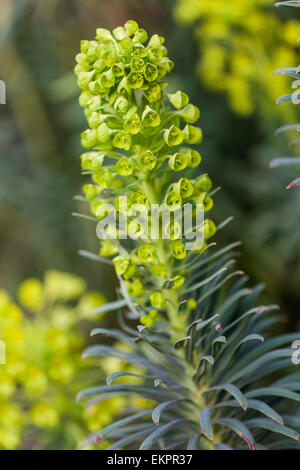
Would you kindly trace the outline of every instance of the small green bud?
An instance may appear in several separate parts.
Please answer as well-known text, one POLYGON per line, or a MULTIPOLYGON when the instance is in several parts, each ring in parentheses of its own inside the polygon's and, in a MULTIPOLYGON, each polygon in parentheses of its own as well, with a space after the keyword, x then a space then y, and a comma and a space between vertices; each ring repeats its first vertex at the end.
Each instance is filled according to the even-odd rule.
POLYGON ((115 147, 127 150, 129 150, 129 149, 131 145, 131 137, 127 132, 123 131, 119 131, 115 136, 113 140, 113 144, 115 147))
POLYGON ((164 307, 165 303, 165 299, 162 293, 160 292, 156 292, 150 295, 150 299, 151 305, 155 308, 161 309, 164 307))
POLYGON ((138 43, 135 43, 133 49, 133 54, 138 57, 143 58, 147 56, 148 55, 148 51, 142 44, 138 43))
POLYGON ((169 164, 170 168, 174 171, 180 171, 184 169, 188 166, 188 159, 187 155, 178 153, 174 153, 176 154, 170 156, 169 160, 169 164))
POLYGON ((136 21, 132 20, 129 20, 125 23, 124 27, 129 36, 130 36, 136 33, 139 28, 138 23, 136 21))
POLYGON ((92 98, 88 101, 88 106, 90 111, 98 111, 101 106, 101 97, 100 95, 94 96, 92 94, 92 98))
POLYGON ((96 31, 96 38, 98 41, 107 40, 111 40, 112 38, 111 32, 109 30, 102 28, 97 28, 96 31))
POLYGON ((162 96, 160 84, 152 84, 144 91, 144 95, 146 99, 150 102, 154 102, 160 100, 162 96))
POLYGON ((177 127, 173 125, 168 129, 166 129, 164 133, 164 137, 165 141, 168 146, 175 146, 180 145, 183 141, 183 134, 181 130, 177 127))
POLYGON ((130 176, 133 172, 133 165, 131 161, 126 157, 122 157, 117 163, 115 166, 116 171, 119 175, 124 176, 130 176))
POLYGON ((172 288, 173 290, 177 290, 181 288, 184 285, 185 279, 183 276, 177 275, 173 280, 174 284, 172 288))
POLYGON ((149 328, 150 328, 155 325, 160 318, 160 315, 158 311, 156 310, 151 310, 147 315, 143 315, 140 320, 142 324, 149 328))
POLYGON ((170 248, 172 256, 179 260, 181 260, 185 258, 186 256, 186 249, 184 244, 179 240, 175 240, 170 243, 170 248))
POLYGON ((202 142, 203 137, 202 130, 198 127, 197 127, 187 124, 183 130, 182 133, 183 133, 184 141, 185 142, 189 144, 198 144, 202 142))
POLYGON ((90 46, 86 53, 88 58, 89 62, 92 62, 96 60, 97 56, 95 48, 96 47, 90 46))
POLYGON ((135 191, 131 196, 131 203, 134 204, 147 205, 148 201, 146 194, 142 191, 135 191))
POLYGON ((205 197, 203 201, 204 209, 205 211, 209 211, 213 206, 213 202, 212 198, 207 195, 205 195, 205 197))
POLYGON ((148 150, 142 154, 139 158, 140 167, 145 171, 152 171, 155 167, 157 162, 157 158, 154 155, 150 150, 148 150))
POLYGON ((104 154, 99 152, 88 152, 81 155, 81 163, 82 169, 91 170, 96 170, 101 168, 104 158, 104 154))
POLYGON ((90 46, 90 41, 86 40, 81 40, 80 45, 81 52, 85 55, 90 46))
POLYGON ((116 28, 112 31, 113 36, 118 40, 120 41, 121 40, 125 37, 127 37, 126 30, 121 26, 120 26, 116 28))
POLYGON ((164 43, 164 39, 157 34, 154 34, 150 39, 148 45, 149 48, 160 48, 160 46, 164 43))
POLYGON ((130 296, 135 297, 137 297, 143 295, 145 291, 144 292, 144 287, 142 282, 138 279, 133 280, 135 281, 126 281, 126 286, 130 296))
POLYGON ((161 121, 160 118, 160 117, 156 111, 155 111, 147 105, 142 115, 142 122, 145 127, 155 127, 159 126, 161 121))
POLYGON ((186 153, 187 157, 188 155, 189 162, 188 166, 191 168, 195 168, 198 167, 201 162, 202 158, 199 152, 193 149, 188 149, 188 150, 186 153))
POLYGON ((102 123, 97 129, 97 136, 100 142, 103 143, 107 142, 110 138, 113 132, 107 125, 106 123, 102 123))
POLYGON ((130 262, 130 260, 121 256, 118 256, 114 258, 113 261, 117 275, 123 276, 126 272, 129 266, 130 262))
POLYGON ((80 53, 75 56, 76 63, 77 62, 79 64, 88 65, 87 56, 87 55, 83 53, 80 53))
POLYGON ((85 107, 87 107, 89 102, 93 97, 93 94, 89 91, 83 91, 80 96, 79 98, 79 102, 80 106, 85 107))
POLYGON ((101 113, 94 111, 89 117, 88 122, 90 126, 92 129, 95 128, 99 127, 99 126, 102 121, 102 117, 101 113))
POLYGON ((199 119, 200 115, 200 111, 197 107, 192 104, 189 104, 186 106, 178 113, 180 116, 182 118, 188 123, 192 124, 196 122, 199 119))
POLYGON ((198 177, 195 184, 196 189, 200 192, 209 192, 212 187, 212 182, 208 175, 205 174, 198 177))
POLYGON ((95 95, 98 95, 101 91, 101 85, 99 81, 97 80, 95 81, 91 81, 88 86, 89 90, 95 95))
POLYGON ((101 86, 104 88, 111 88, 115 83, 115 77, 113 72, 112 69, 109 69, 108 71, 101 74, 100 79, 101 86))
POLYGON ((127 112, 129 104, 128 100, 124 97, 123 96, 119 96, 116 100, 114 104, 114 108, 116 112, 118 112, 122 114, 124 114, 127 112))
POLYGON ((131 134, 136 134, 140 131, 141 127, 141 123, 139 117, 137 113, 134 113, 130 118, 125 121, 124 126, 124 130, 127 132, 131 134))
POLYGON ((101 256, 108 257, 112 256, 117 253, 118 253, 118 248, 114 245, 112 241, 108 239, 105 239, 100 242, 100 246, 99 255, 101 256))
POLYGON ((151 244, 147 243, 142 245, 138 248, 138 255, 142 263, 152 263, 155 261, 156 257, 156 253, 155 249, 151 244))
POLYGON ((147 32, 143 29, 138 29, 135 33, 133 39, 134 43, 143 43, 147 41, 148 37, 148 36, 147 32))
POLYGON ((182 202, 180 194, 174 191, 171 191, 166 195, 165 202, 169 209, 173 211, 181 207, 182 202))
POLYGON ((81 136, 81 143, 83 147, 89 149, 89 148, 93 148, 96 145, 97 141, 97 134, 95 129, 88 129, 82 133, 81 136))
POLYGON ((145 63, 143 59, 135 56, 133 56, 131 60, 130 65, 132 71, 140 73, 144 73, 146 69, 145 63))
POLYGON ((147 81, 151 82, 155 81, 158 77, 158 71, 156 66, 150 63, 147 63, 146 68, 144 75, 147 81))
POLYGON ((105 61, 101 59, 99 59, 94 62, 93 66, 96 71, 100 73, 100 72, 104 71, 104 70, 106 67, 105 61))
POLYGON ((94 199, 98 196, 100 192, 100 188, 92 184, 87 184, 83 186, 82 189, 88 201, 92 201, 94 199))
POLYGON ((204 221, 204 226, 203 230, 204 238, 207 239, 212 237, 216 232, 216 227, 213 221, 208 219, 204 221))
POLYGON ((80 72, 78 76, 78 85, 79 87, 84 89, 88 87, 89 84, 92 80, 95 72, 93 71, 89 71, 91 72, 80 72))
POLYGON ((126 37, 122 39, 119 44, 120 49, 126 53, 129 53, 133 51, 134 44, 133 43, 132 39, 126 37))
POLYGON ((133 72, 131 72, 127 77, 127 83, 129 87, 135 89, 140 88, 143 86, 144 80, 143 75, 139 73, 133 72))
POLYGON ((194 191, 193 186, 190 181, 186 178, 181 178, 174 186, 174 190, 179 192, 182 198, 186 198, 184 199, 191 197, 194 191))
POLYGON ((108 170, 106 170, 102 171, 102 170, 92 175, 92 180, 99 185, 102 189, 110 187, 111 185, 112 176, 110 171, 108 170))
POLYGON ((183 92, 179 91, 175 92, 177 93, 167 95, 170 102, 175 108, 179 110, 181 109, 189 103, 189 98, 187 94, 183 92))
POLYGON ((117 62, 113 64, 111 68, 112 72, 115 77, 119 77, 123 76, 125 72, 123 63, 121 62, 117 62))
POLYGON ((117 62, 119 57, 118 56, 116 51, 112 48, 110 48, 102 55, 102 59, 107 67, 111 67, 113 65, 117 62))
POLYGON ((152 271, 154 275, 158 277, 162 277, 166 275, 166 265, 162 263, 155 263, 151 268, 152 271))

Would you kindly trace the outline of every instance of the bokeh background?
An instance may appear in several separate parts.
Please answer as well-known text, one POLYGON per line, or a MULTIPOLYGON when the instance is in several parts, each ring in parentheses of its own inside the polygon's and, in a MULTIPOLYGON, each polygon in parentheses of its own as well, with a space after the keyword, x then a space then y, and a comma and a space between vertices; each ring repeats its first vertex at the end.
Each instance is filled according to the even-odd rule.
MULTIPOLYGON (((281 305, 288 326, 295 330, 299 327, 300 293, 300 190, 285 191, 285 187, 293 177, 296 169, 280 171, 268 169, 271 158, 296 154, 297 146, 289 148, 284 136, 275 138, 274 131, 278 126, 295 122, 299 119, 299 110, 290 103, 275 104, 276 98, 290 91, 290 85, 283 77, 273 76, 272 72, 279 67, 296 66, 300 63, 300 50, 297 42, 300 35, 300 17, 298 9, 273 7, 273 0, 143 0, 0 0, 0 79, 7 83, 7 104, 0 107, 0 286, 3 290, 0 300, 0 322, 2 330, 1 317, 9 317, 10 308, 19 309, 14 302, 21 302, 25 315, 8 328, 18 328, 21 337, 26 329, 19 321, 32 323, 36 336, 57 326, 53 319, 53 304, 76 312, 76 330, 81 339, 88 329, 85 316, 77 305, 86 290, 102 291, 109 300, 115 296, 115 280, 111 269, 78 256, 79 248, 97 252, 97 241, 93 224, 71 216, 81 208, 74 195, 79 194, 82 181, 80 173, 80 134, 85 128, 84 115, 78 104, 79 92, 73 72, 74 60, 81 38, 92 39, 97 27, 113 28, 132 18, 151 33, 158 32, 166 37, 170 57, 176 64, 169 88, 179 88, 188 93, 201 110, 201 124, 205 138, 201 148, 203 159, 202 170, 210 174, 216 187, 222 188, 215 197, 214 217, 218 222, 234 215, 233 220, 219 237, 219 244, 241 239, 243 246, 240 264, 249 275, 252 283, 262 282, 266 284, 265 297, 281 305), (46 271, 54 272, 54 284, 59 287, 62 281, 58 271, 72 273, 85 280, 84 288, 78 288, 79 279, 70 278, 63 281, 73 285, 76 293, 67 298, 49 292, 46 271), (38 312, 44 312, 46 320, 43 327, 33 322, 38 312), (26 285, 25 296, 20 295, 20 284, 27 278, 36 280, 26 285), (28 299, 35 298, 37 303, 28 305, 28 299)), ((26 404, 15 417, 15 428, 19 432, 18 437, 0 427, 0 447, 56 447, 59 440, 63 447, 73 448, 84 426, 79 412, 78 431, 70 432, 63 444, 61 434, 53 431, 59 420, 49 411, 48 425, 36 420, 34 429, 49 427, 52 431, 37 444, 36 433, 24 443, 20 436, 26 413, 31 406, 32 398, 29 393, 26 404)), ((0 409, 16 391, 20 372, 11 371, 11 386, 0 392, 0 409)), ((41 406, 57 407, 54 398, 63 392, 58 384, 52 394, 46 394, 41 406)), ((49 368, 53 367, 47 361, 34 366, 53 384, 49 368)), ((75 358, 71 374, 65 373, 60 384, 70 382, 78 367, 75 358)), ((69 345, 76 357, 80 354, 81 342, 69 345)), ((60 329, 67 334, 71 326, 61 319, 60 329)), ((58 354, 53 342, 47 357, 58 354)), ((31 427, 34 411, 30 411, 26 426, 31 427)))

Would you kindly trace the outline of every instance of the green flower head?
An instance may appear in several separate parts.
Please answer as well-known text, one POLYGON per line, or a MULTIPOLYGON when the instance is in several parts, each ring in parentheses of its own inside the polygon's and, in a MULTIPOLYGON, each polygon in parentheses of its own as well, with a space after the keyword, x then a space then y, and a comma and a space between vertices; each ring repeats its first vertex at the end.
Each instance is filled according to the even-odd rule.
POLYGON ((154 308, 161 309, 164 307, 165 303, 165 299, 162 293, 160 292, 156 292, 150 295, 150 300, 151 304, 154 308))
POLYGON ((170 128, 165 130, 164 137, 166 143, 169 147, 174 146, 180 145, 183 141, 184 136, 182 131, 177 127, 173 125, 170 128))
POLYGON ((142 170, 147 172, 151 171, 155 168, 157 161, 157 159, 153 153, 149 150, 148 150, 142 154, 139 158, 139 163, 142 170))
POLYGON ((176 154, 170 156, 169 160, 169 164, 170 168, 174 171, 180 171, 184 169, 188 166, 189 160, 187 155, 178 153, 174 153, 176 154))
POLYGON ((181 260, 185 258, 186 256, 186 250, 185 246, 182 241, 178 240, 174 240, 176 241, 172 241, 170 245, 170 250, 173 257, 179 260, 181 260))
POLYGON ((142 245, 141 245, 138 250, 138 255, 140 259, 143 263, 152 263, 155 261, 156 257, 156 253, 155 249, 151 244, 147 243, 142 245))
POLYGON ((132 162, 126 157, 122 157, 117 163, 115 167, 117 174, 121 175, 122 176, 128 176, 132 175, 134 167, 133 166, 132 162))

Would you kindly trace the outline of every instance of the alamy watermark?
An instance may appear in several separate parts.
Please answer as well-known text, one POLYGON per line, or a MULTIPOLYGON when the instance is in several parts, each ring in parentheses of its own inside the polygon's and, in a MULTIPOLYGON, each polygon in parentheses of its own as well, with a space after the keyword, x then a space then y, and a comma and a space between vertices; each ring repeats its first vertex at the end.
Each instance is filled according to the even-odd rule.
POLYGON ((6 104, 6 83, 2 80, 0 80, 0 104, 6 104))
POLYGON ((121 196, 118 202, 118 211, 113 204, 102 204, 98 207, 96 215, 100 220, 97 225, 96 232, 99 239, 109 239, 114 240, 118 239, 149 240, 180 240, 184 239, 186 242, 186 250, 200 250, 203 246, 205 235, 204 204, 194 205, 190 203, 171 208, 166 204, 151 204, 149 208, 143 204, 130 204, 126 196, 121 196))

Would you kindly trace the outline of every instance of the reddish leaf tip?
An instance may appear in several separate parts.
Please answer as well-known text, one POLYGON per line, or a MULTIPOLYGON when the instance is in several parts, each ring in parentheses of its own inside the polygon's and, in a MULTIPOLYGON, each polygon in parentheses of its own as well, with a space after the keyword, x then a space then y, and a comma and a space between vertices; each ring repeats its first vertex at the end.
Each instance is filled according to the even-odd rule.
POLYGON ((292 181, 286 188, 286 189, 290 189, 297 186, 296 182, 294 181, 292 181))

